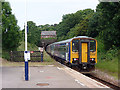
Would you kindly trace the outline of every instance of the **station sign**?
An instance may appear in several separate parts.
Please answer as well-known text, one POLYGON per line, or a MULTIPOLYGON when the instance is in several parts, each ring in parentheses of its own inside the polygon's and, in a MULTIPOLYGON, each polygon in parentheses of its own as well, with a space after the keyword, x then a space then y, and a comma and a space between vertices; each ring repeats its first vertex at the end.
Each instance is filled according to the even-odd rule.
POLYGON ((31 60, 30 59, 30 51, 24 51, 24 57, 25 61, 31 60))
POLYGON ((41 51, 39 52, 43 52, 44 50, 45 49, 41 47, 37 48, 41 51))
POLYGON ((34 51, 30 51, 30 53, 34 53, 34 51))

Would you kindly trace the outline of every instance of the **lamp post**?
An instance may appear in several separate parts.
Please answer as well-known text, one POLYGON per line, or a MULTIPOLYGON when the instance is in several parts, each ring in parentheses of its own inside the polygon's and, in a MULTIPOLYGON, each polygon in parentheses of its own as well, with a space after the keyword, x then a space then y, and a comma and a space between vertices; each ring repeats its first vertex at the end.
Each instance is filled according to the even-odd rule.
POLYGON ((27 5, 27 0, 25 0, 25 50, 24 54, 25 64, 25 81, 28 81, 29 80, 28 73, 29 73, 28 70, 28 63, 27 52, 28 54, 27 47, 27 8, 26 3, 27 5))

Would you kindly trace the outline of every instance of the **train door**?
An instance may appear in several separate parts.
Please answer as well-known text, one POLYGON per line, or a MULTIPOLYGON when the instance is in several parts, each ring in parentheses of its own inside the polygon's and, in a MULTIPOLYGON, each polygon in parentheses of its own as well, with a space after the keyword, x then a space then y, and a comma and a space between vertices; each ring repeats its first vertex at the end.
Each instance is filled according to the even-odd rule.
POLYGON ((81 57, 83 58, 81 58, 82 62, 87 62, 88 54, 88 49, 87 44, 89 43, 81 43, 82 45, 81 44, 82 50, 81 48, 82 55, 81 57))
POLYGON ((90 49, 89 51, 90 47, 89 49, 90 43, 89 41, 84 41, 80 40, 79 45, 79 62, 80 64, 85 63, 89 63, 90 53, 90 49))

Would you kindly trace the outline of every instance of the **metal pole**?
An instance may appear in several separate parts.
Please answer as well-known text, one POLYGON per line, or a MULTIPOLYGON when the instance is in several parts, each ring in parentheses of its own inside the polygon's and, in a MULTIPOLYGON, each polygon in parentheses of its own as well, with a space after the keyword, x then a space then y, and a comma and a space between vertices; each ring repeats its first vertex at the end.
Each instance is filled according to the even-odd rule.
POLYGON ((41 62, 43 62, 43 52, 41 52, 41 62))
MULTIPOLYGON (((27 54, 27 8, 26 3, 27 5, 27 0, 25 0, 25 52, 23 52, 27 54)), ((26 57, 25 60, 25 80, 28 81, 29 80, 28 75, 29 71, 28 73, 28 61, 26 57)))

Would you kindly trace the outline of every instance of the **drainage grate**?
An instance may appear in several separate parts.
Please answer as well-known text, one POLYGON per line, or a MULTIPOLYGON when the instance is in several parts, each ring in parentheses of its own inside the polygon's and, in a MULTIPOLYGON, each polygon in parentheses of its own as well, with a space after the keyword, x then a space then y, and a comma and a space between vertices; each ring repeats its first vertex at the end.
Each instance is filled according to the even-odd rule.
POLYGON ((46 83, 38 83, 35 85, 40 86, 48 86, 50 84, 46 83))

